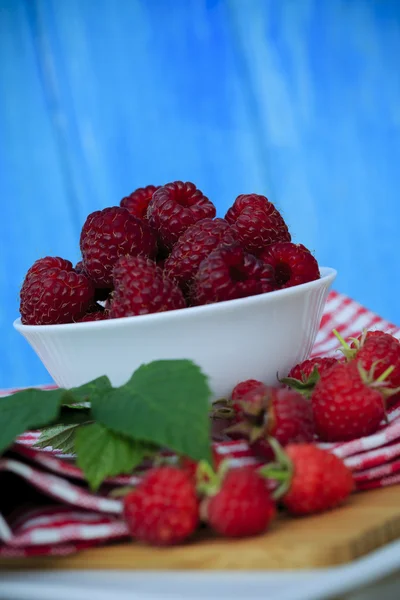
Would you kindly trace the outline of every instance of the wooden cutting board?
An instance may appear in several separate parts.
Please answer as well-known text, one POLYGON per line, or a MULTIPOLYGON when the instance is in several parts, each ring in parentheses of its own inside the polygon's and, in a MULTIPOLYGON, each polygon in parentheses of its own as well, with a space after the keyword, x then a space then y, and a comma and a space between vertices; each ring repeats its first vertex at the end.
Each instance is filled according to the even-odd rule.
POLYGON ((201 534, 189 545, 163 549, 146 547, 135 543, 116 544, 87 550, 75 555, 64 557, 50 557, 26 559, 0 559, 0 568, 75 569, 194 570, 263 570, 320 568, 346 563, 362 556, 400 537, 400 485, 387 488, 356 494, 341 508, 321 515, 296 519, 284 517, 278 519, 270 531, 263 536, 242 540, 222 540, 201 534))

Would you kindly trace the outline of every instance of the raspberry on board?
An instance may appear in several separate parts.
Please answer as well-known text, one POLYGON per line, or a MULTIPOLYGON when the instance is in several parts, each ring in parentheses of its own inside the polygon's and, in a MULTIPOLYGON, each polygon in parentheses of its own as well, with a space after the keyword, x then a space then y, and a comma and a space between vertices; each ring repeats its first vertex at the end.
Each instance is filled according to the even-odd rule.
POLYGON ((154 193, 160 186, 149 185, 142 188, 138 188, 129 195, 123 198, 120 203, 120 206, 126 208, 132 215, 141 219, 147 219, 147 213, 148 205, 154 193))
POLYGON ((318 264, 314 256, 301 244, 294 244, 290 242, 280 242, 271 245, 264 249, 259 256, 261 260, 273 267, 275 275, 275 282, 278 289, 286 288, 313 281, 320 278, 320 273, 318 264))
POLYGON ((164 275, 162 270, 152 261, 143 257, 135 257, 128 256, 119 258, 113 270, 114 289, 109 310, 110 318, 115 318, 141 315, 184 308, 186 303, 181 290, 170 280, 164 275))
POLYGON ((153 195, 148 207, 147 216, 150 224, 157 232, 162 243, 166 248, 171 249, 186 229, 195 223, 205 218, 214 218, 216 214, 216 210, 213 204, 193 183, 189 182, 176 181, 165 185, 157 190, 153 195))
POLYGON ((293 466, 293 474, 288 491, 282 498, 282 504, 294 515, 303 515, 317 513, 332 509, 344 502, 354 489, 353 475, 340 458, 329 452, 321 449, 311 444, 289 445, 285 450, 287 455, 293 466))
POLYGON ((229 246, 222 246, 211 252, 209 256, 202 261, 194 279, 191 294, 193 303, 198 305, 224 301, 246 297, 272 291, 275 289, 274 284, 273 271, 271 267, 243 250, 239 244, 229 246))
POLYGON ((164 266, 166 274, 171 278, 175 280, 180 287, 185 291, 195 275, 202 261, 216 248, 222 244, 232 244, 236 241, 230 225, 223 219, 216 219, 206 218, 190 226, 180 237, 174 246, 170 255, 166 261, 164 266))
POLYGON ((124 497, 124 516, 132 537, 142 542, 159 546, 164 546, 182 543, 194 533, 199 523, 198 502, 195 486, 192 477, 184 470, 169 466, 165 466, 151 469, 137 487, 124 497))
POLYGON ((83 274, 75 272, 71 262, 57 257, 46 257, 35 262, 33 266, 27 272, 20 294, 20 311, 22 323, 29 325, 54 324, 69 323, 82 317, 93 303, 94 293, 94 288, 90 280, 83 274))
POLYGON ((206 497, 203 501, 202 511, 212 529, 223 536, 237 538, 259 535, 266 530, 275 516, 276 512, 275 504, 263 478, 258 475, 256 471, 247 467, 241 467, 229 471, 222 480, 219 490, 210 497, 206 497))
POLYGON ((248 252, 258 255, 266 246, 280 241, 291 242, 291 237, 288 228, 281 214, 271 202, 264 196, 256 194, 242 194, 237 197, 233 205, 226 213, 225 218, 234 228, 237 233, 238 240, 248 252))
POLYGON ((157 250, 156 233, 149 227, 148 223, 131 215, 127 209, 120 207, 110 207, 93 213, 88 216, 81 232, 80 245, 85 270, 97 288, 103 287, 108 288, 112 286, 112 270, 118 258, 125 255, 155 257, 157 250))

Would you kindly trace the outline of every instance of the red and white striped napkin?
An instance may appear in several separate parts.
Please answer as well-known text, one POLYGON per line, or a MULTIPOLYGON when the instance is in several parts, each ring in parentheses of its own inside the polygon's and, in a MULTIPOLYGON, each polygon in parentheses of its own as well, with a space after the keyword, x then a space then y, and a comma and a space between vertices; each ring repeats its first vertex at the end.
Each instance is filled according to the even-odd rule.
MULTIPOLYGON (((41 555, 66 555, 91 546, 127 538, 127 528, 121 516, 122 500, 113 497, 111 492, 122 485, 133 485, 139 481, 141 473, 109 479, 96 494, 89 491, 80 470, 75 466, 73 457, 64 457, 50 450, 37 450, 32 447, 38 436, 38 432, 29 432, 20 437, 9 452, 0 460, 0 476, 1 486, 0 505, 3 511, 0 515, 0 557, 15 557, 41 555), (2 497, 8 499, 3 509, 2 497)), ((400 483, 400 400, 390 409, 388 423, 373 435, 349 442, 337 444, 319 444, 342 458, 353 472, 358 490, 365 490, 400 483)), ((333 354, 339 345, 331 330, 337 329, 344 338, 356 336, 364 329, 378 329, 386 331, 400 338, 400 329, 371 312, 350 298, 333 291, 329 295, 319 333, 313 351, 312 356, 333 354)), ((230 461, 232 467, 246 465, 258 466, 259 462, 245 441, 214 442, 214 452, 217 459, 230 461)), ((0 396, 5 396, 18 390, 0 391, 0 396)))

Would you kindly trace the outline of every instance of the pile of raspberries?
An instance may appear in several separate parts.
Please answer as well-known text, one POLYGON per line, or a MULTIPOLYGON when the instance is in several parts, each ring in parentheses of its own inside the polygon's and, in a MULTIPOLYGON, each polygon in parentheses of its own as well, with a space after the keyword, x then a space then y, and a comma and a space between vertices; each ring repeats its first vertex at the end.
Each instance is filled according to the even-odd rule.
POLYGON ((303 245, 292 243, 288 228, 281 214, 265 196, 254 194, 239 195, 224 218, 216 218, 216 207, 193 183, 177 181, 158 187, 150 185, 136 190, 121 200, 120 205, 93 212, 87 217, 80 235, 81 261, 74 267, 70 261, 57 257, 47 257, 37 260, 27 272, 20 292, 20 310, 22 323, 32 325, 80 322, 141 315, 236 299, 273 291, 318 279, 320 275, 317 261, 303 245))

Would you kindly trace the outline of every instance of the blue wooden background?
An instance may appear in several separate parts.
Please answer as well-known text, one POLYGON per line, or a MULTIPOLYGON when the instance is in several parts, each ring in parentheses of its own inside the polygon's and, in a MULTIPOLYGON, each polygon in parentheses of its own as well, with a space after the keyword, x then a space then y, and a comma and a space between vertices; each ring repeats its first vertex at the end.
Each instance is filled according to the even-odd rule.
POLYGON ((263 192, 280 207, 296 239, 314 250, 321 264, 336 266, 340 273, 336 286, 392 321, 400 323, 398 237, 400 173, 400 2, 392 0, 0 0, 0 201, 1 205, 0 268, 0 387, 48 382, 50 378, 24 340, 11 328, 18 311, 18 292, 25 271, 37 257, 56 254, 77 261, 79 230, 88 212, 116 203, 137 186, 177 179, 193 180, 215 203, 221 216, 239 192, 263 192))

